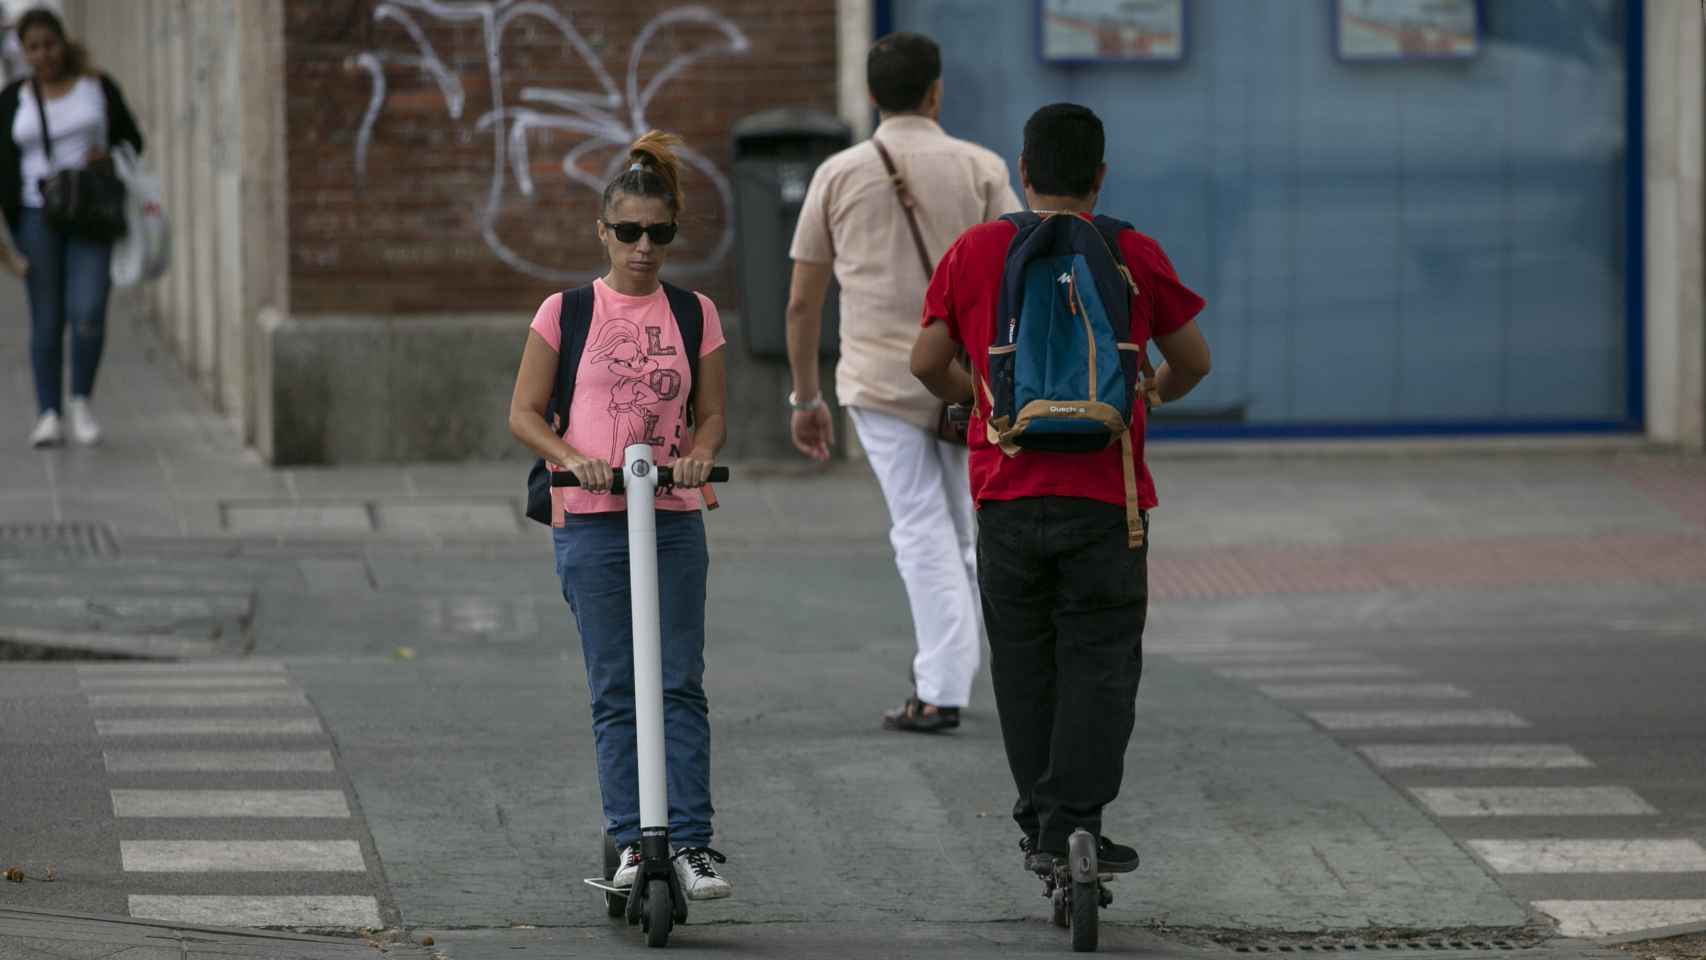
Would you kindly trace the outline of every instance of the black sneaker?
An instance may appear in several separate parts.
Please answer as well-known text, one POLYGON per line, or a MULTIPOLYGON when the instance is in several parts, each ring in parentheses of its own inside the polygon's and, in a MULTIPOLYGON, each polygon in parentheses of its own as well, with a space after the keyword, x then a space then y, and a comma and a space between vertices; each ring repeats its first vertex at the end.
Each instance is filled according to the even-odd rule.
POLYGON ((1025 869, 1033 873, 1044 874, 1052 873, 1057 859, 1055 855, 1037 850, 1037 843, 1036 838, 1026 834, 1019 840, 1019 846, 1023 854, 1025 869))
MULTIPOLYGON (((1110 840, 1106 837, 1098 837, 1098 872, 1111 873, 1124 873, 1136 870, 1139 865, 1139 855, 1133 848, 1110 840)), ((1037 840, 1027 834, 1020 839, 1019 846, 1024 855, 1025 868, 1035 873, 1047 873, 1052 871, 1058 859, 1057 855, 1037 850, 1037 840)))
POLYGON ((1097 858, 1099 871, 1109 873, 1124 873, 1136 870, 1139 865, 1139 854, 1131 847, 1114 842, 1103 836, 1098 838, 1097 858))

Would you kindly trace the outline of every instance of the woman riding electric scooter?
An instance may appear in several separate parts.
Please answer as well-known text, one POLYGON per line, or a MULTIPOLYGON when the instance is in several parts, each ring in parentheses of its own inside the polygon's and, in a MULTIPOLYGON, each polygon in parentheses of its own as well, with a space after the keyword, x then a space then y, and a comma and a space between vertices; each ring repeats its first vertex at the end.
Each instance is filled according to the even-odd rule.
POLYGON ((605 189, 596 230, 609 258, 609 272, 586 288, 563 294, 547 297, 532 322, 513 393, 509 422, 511 432, 556 471, 573 472, 579 487, 552 489, 556 569, 580 634, 591 699, 605 830, 621 852, 611 885, 629 888, 641 864, 630 571, 623 498, 610 494, 629 444, 649 443, 656 463, 673 467, 673 489, 657 491, 656 524, 670 843, 679 886, 691 901, 728 897, 733 889, 715 866, 725 860, 711 845, 710 731, 703 679, 708 550, 700 511, 707 497, 702 491, 726 437, 724 337, 716 308, 708 298, 660 283, 659 275, 683 205, 676 137, 653 131, 633 143, 624 169, 605 189), (576 362, 566 414, 548 422, 565 339, 576 362), (697 342, 697 358, 688 357, 688 344, 697 342))

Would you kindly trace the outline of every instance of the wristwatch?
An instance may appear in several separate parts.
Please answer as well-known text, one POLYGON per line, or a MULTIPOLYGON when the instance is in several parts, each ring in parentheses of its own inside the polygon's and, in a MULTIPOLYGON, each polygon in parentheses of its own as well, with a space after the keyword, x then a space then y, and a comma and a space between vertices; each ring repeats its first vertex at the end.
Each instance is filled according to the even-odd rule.
POLYGON ((803 402, 797 399, 796 394, 790 390, 787 401, 791 409, 796 412, 802 412, 814 410, 827 406, 820 392, 809 400, 803 402))

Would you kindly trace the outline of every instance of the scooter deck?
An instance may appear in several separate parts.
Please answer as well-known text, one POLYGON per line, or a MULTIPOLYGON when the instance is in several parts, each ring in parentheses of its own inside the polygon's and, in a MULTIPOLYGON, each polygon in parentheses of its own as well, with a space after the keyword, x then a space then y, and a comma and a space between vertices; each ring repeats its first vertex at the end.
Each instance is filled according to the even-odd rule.
POLYGON ((602 878, 584 878, 583 883, 608 893, 626 896, 631 893, 631 887, 619 887, 614 885, 609 881, 602 878))

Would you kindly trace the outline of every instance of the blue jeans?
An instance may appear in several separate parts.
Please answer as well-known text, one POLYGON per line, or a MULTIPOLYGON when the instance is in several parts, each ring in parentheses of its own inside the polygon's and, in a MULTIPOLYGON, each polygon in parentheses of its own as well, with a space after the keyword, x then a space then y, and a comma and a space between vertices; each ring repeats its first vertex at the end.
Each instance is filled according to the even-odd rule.
MULTIPOLYGON (((606 831, 620 847, 638 842, 640 836, 631 604, 626 515, 619 513, 568 516, 565 526, 552 531, 557 571, 580 634, 591 699, 598 769, 606 831)), ((679 847, 709 846, 711 841, 713 810, 710 793, 710 734, 707 700, 703 689, 706 587, 709 557, 702 518, 698 512, 657 512, 657 532, 666 761, 671 843, 679 847)))
POLYGON ((32 322, 31 355, 39 413, 62 410, 65 329, 70 326, 72 343, 72 396, 91 397, 104 344, 107 305, 111 287, 110 264, 112 245, 75 239, 49 224, 39 208, 22 209, 15 243, 30 263, 26 283, 32 322))

